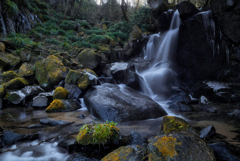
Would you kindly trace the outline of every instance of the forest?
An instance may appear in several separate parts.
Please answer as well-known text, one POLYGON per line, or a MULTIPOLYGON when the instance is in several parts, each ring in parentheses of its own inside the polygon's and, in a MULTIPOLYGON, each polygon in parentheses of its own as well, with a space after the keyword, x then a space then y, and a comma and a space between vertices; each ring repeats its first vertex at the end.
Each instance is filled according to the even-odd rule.
POLYGON ((240 161, 240 33, 240 0, 235 0, 0 0, 0 161, 181 161, 240 161))

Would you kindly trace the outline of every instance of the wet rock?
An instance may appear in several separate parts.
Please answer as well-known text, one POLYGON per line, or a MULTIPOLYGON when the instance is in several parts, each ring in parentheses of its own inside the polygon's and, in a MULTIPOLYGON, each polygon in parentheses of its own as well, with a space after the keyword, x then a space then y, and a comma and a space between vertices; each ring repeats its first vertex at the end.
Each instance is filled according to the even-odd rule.
POLYGON ((73 140, 64 140, 58 143, 58 146, 63 148, 67 150, 69 152, 73 152, 77 150, 77 144, 75 139, 71 139, 73 140))
POLYGON ((155 19, 157 19, 161 13, 168 10, 168 0, 158 0, 160 1, 152 0, 148 0, 147 2, 151 8, 152 12, 153 15, 155 19))
POLYGON ((239 13, 240 15, 240 2, 237 0, 213 0, 210 2, 211 8, 211 9, 213 12, 215 19, 216 17, 217 22, 220 27, 222 32, 230 39, 236 44, 240 45, 240 32, 238 27, 240 26, 239 13))
POLYGON ((3 106, 3 101, 1 97, 0 99, 0 110, 1 110, 3 106))
POLYGON ((17 90, 19 91, 15 91, 7 92, 4 98, 6 100, 13 104, 17 105, 21 103, 25 100, 26 96, 21 90, 17 90))
POLYGON ((19 69, 18 74, 22 77, 27 77, 32 76, 36 73, 34 73, 34 69, 32 65, 31 64, 23 63, 21 67, 19 69))
POLYGON ((35 77, 39 83, 39 85, 43 88, 47 89, 51 89, 54 85, 56 85, 65 78, 67 74, 67 70, 66 67, 64 67, 63 63, 57 57, 53 55, 51 55, 46 58, 37 62, 35 65, 36 66, 35 73, 35 77))
POLYGON ((39 123, 37 124, 33 124, 28 126, 29 129, 36 128, 40 128, 45 127, 45 126, 39 123))
POLYGON ((172 116, 164 116, 163 119, 161 126, 161 128, 159 132, 160 134, 163 133, 167 135, 171 134, 172 133, 189 133, 195 135, 199 136, 198 135, 198 134, 195 129, 194 129, 183 119, 178 117, 172 116))
POLYGON ((215 107, 214 106, 205 96, 201 96, 199 100, 199 108, 195 108, 196 111, 204 111, 212 113, 214 113, 218 112, 218 109, 215 107))
POLYGON ((5 84, 1 84, 0 87, 0 98, 4 96, 5 92, 5 84))
POLYGON ((39 134, 18 134, 11 132, 6 132, 3 134, 3 138, 2 141, 4 145, 11 145, 19 141, 29 140, 33 140, 38 139, 39 134))
POLYGON ((101 56, 94 52, 94 51, 90 49, 86 49, 84 50, 79 54, 77 58, 79 62, 80 63, 86 68, 93 69, 98 66, 101 61, 102 57, 101 59, 101 56))
POLYGON ((64 89, 66 88, 61 87, 57 87, 54 91, 53 95, 53 99, 66 99, 67 98, 69 93, 68 90, 64 89))
POLYGON ((80 114, 78 117, 78 118, 83 119, 86 117, 84 114, 80 114))
POLYGON ((147 140, 144 138, 139 134, 135 132, 133 132, 130 134, 131 140, 131 145, 138 145, 140 146, 147 140))
POLYGON ((1 42, 0 43, 0 51, 4 53, 5 53, 5 44, 1 42))
POLYGON ((230 150, 227 147, 226 143, 220 142, 221 143, 208 144, 209 147, 213 150, 217 160, 226 161, 239 161, 240 159, 239 159, 231 154, 230 150))
POLYGON ((88 158, 82 154, 80 153, 77 154, 73 154, 73 156, 70 156, 67 161, 100 161, 98 159, 90 158, 92 159, 88 158))
POLYGON ((206 83, 200 82, 196 84, 195 84, 193 88, 191 90, 191 92, 190 92, 193 98, 199 98, 203 95, 207 97, 211 96, 213 93, 213 89, 209 87, 206 83))
POLYGON ((49 99, 45 96, 37 96, 33 98, 33 102, 32 107, 45 107, 49 106, 49 99))
POLYGON ((128 67, 129 63, 119 62, 115 62, 117 63, 112 63, 111 65, 110 72, 111 70, 111 75, 117 80, 118 80, 122 81, 124 78, 126 74, 126 71, 128 67))
POLYGON ((65 99, 67 100, 61 99, 54 99, 56 100, 52 100, 54 101, 47 107, 46 112, 62 112, 73 111, 78 109, 82 107, 81 106, 76 100, 71 100, 65 99))
POLYGON ((157 21, 156 28, 160 30, 160 32, 163 32, 169 30, 171 23, 171 21, 173 16, 173 12, 174 14, 173 10, 167 10, 169 11, 162 12, 157 19, 157 21))
POLYGON ((184 93, 180 93, 180 94, 175 95, 170 98, 170 101, 175 102, 182 102, 187 103, 191 101, 191 97, 189 95, 184 93))
POLYGON ((15 78, 19 77, 19 75, 12 70, 8 71, 7 71, 3 73, 2 78, 3 76, 3 81, 6 82, 7 82, 15 78))
POLYGON ((226 114, 229 116, 233 116, 239 118, 240 118, 240 110, 239 109, 235 109, 231 112, 226 114))
POLYGON ((67 125, 73 123, 73 122, 64 121, 62 120, 58 120, 46 118, 47 119, 40 119, 40 123, 44 125, 55 126, 60 126, 67 125))
POLYGON ((66 83, 65 82, 64 88, 68 90, 69 94, 68 95, 68 99, 76 99, 80 98, 80 97, 83 93, 83 92, 77 85, 73 85, 66 83))
POLYGON ((28 85, 29 85, 29 83, 26 79, 18 77, 16 78, 15 78, 6 83, 6 89, 20 89, 28 85))
POLYGON ((166 160, 170 158, 171 158, 172 161, 180 161, 184 160, 189 161, 214 161, 216 160, 213 152, 211 148, 209 148, 203 140, 198 137, 194 135, 188 134, 179 134, 175 133, 170 136, 161 136, 151 137, 148 141, 149 160, 159 160, 160 157, 162 160, 166 160))
POLYGON ((190 2, 186 1, 184 1, 180 3, 176 6, 180 14, 180 18, 183 20, 184 20, 189 17, 199 12, 199 11, 196 7, 195 5, 190 2))
POLYGON ((107 155, 103 158, 102 157, 102 161, 106 161, 113 160, 117 158, 120 160, 125 160, 138 161, 142 160, 143 157, 144 159, 144 152, 146 152, 142 149, 135 146, 125 146, 121 147, 115 150, 107 155))
POLYGON ((141 120, 160 117, 166 115, 166 113, 162 107, 160 106, 147 96, 144 95, 132 89, 122 85, 115 85, 106 83, 100 86, 95 86, 88 90, 84 97, 84 101, 88 109, 93 116, 99 119, 119 122, 135 120, 141 120))
POLYGON ((176 102, 176 103, 171 104, 168 108, 172 110, 183 111, 194 111, 193 107, 185 104, 183 103, 176 102))
POLYGON ((200 131, 201 135, 200 133, 200 138, 206 138, 211 136, 215 134, 216 132, 215 128, 213 127, 215 126, 210 125, 209 126, 205 128, 200 131))
POLYGON ((27 98, 33 98, 33 97, 38 95, 40 93, 45 91, 39 86, 27 86, 21 89, 21 91, 25 94, 27 98))

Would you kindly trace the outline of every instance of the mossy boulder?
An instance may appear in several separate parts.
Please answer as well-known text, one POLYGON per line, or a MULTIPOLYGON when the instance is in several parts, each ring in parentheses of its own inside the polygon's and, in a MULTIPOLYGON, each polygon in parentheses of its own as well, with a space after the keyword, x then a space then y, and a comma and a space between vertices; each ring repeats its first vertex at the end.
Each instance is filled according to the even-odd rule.
POLYGON ((19 75, 15 73, 15 72, 11 70, 11 71, 4 72, 2 76, 3 76, 3 81, 6 82, 7 82, 17 77, 19 77, 19 75))
POLYGON ((35 74, 34 69, 34 68, 31 64, 25 63, 23 63, 21 67, 19 69, 18 74, 22 77, 26 77, 33 76, 35 74))
POLYGON ((15 78, 6 83, 6 89, 20 89, 30 84, 29 83, 26 79, 20 77, 16 77, 18 78, 15 78))
POLYGON ((1 57, 0 58, 0 68, 6 69, 8 66, 9 65, 7 60, 5 58, 1 57))
POLYGON ((5 84, 1 84, 0 87, 0 98, 4 96, 5 92, 5 84))
POLYGON ((118 143, 119 141, 119 129, 113 125, 109 124, 111 123, 108 123, 104 124, 86 124, 81 128, 76 140, 78 144, 85 145, 93 145, 95 144, 102 145, 110 143, 118 143))
POLYGON ((85 74, 78 80, 78 82, 77 83, 79 88, 82 90, 85 90, 90 87, 94 85, 97 85, 98 81, 98 78, 94 71, 93 71, 89 69, 85 69, 81 71, 85 74))
POLYGON ((69 71, 65 79, 66 84, 67 83, 76 85, 78 80, 82 77, 84 73, 80 70, 69 70, 69 71))
POLYGON ((11 68, 15 68, 19 65, 21 60, 20 61, 20 57, 12 55, 13 54, 4 54, 4 56, 1 56, 0 59, 2 59, 2 61, 8 64, 11 68))
POLYGON ((148 143, 148 153, 149 151, 148 161, 164 160, 179 161, 203 161, 201 160, 208 161, 214 161, 216 160, 213 152, 210 147, 208 147, 206 143, 201 139, 197 136, 186 133, 187 134, 178 134, 176 133, 171 136, 157 136, 149 138, 148 143))
POLYGON ((161 132, 167 135, 175 132, 176 133, 190 133, 196 135, 198 135, 196 131, 183 119, 178 117, 172 116, 164 116, 163 119, 163 121, 161 125, 161 132))
POLYGON ((130 146, 125 146, 121 147, 115 150, 107 155, 103 158, 102 159, 101 161, 130 161, 128 160, 135 161, 139 161, 143 160, 144 156, 144 152, 140 150, 139 149, 141 148, 130 146))
POLYGON ((62 62, 64 66, 71 68, 72 68, 71 63, 65 58, 59 54, 54 55, 59 58, 62 62))
POLYGON ((102 57, 93 51, 94 50, 88 49, 86 49, 82 51, 77 57, 77 59, 79 62, 80 63, 86 68, 94 69, 96 67, 100 64, 102 57))
POLYGON ((6 95, 5 93, 4 99, 8 101, 13 104, 17 105, 21 103, 25 98, 26 95, 20 90, 16 91, 7 92, 6 95))
POLYGON ((5 53, 5 44, 1 42, 0 43, 0 51, 4 53, 5 53))
POLYGON ((133 41, 139 39, 141 39, 142 35, 142 33, 140 29, 139 30, 138 26, 133 26, 133 28, 132 32, 131 32, 129 37, 129 41, 133 41))
POLYGON ((64 79, 67 73, 67 69, 63 64, 60 59, 53 55, 51 55, 46 58, 46 59, 38 61, 35 65, 36 66, 35 71, 35 77, 39 83, 39 85, 43 88, 47 89, 51 89, 52 86, 57 85, 60 81, 64 79))
POLYGON ((56 100, 52 100, 54 101, 47 107, 46 112, 64 112, 73 111, 78 109, 82 107, 81 106, 76 100, 62 99, 54 99, 56 100))
POLYGON ((69 93, 68 90, 64 89, 66 88, 61 87, 57 87, 54 91, 53 95, 53 99, 66 99, 69 93))

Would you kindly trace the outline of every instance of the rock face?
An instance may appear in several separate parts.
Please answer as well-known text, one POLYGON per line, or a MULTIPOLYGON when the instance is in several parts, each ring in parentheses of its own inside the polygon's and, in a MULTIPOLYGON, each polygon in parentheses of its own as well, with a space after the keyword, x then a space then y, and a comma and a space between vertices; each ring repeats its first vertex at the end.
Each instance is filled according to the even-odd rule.
POLYGON ((159 136, 153 137, 149 139, 148 150, 150 154, 149 155, 149 160, 159 160, 160 157, 163 160, 169 159, 172 161, 203 161, 201 160, 208 161, 214 161, 216 160, 213 152, 212 149, 207 146, 205 142, 198 137, 190 134, 179 134, 175 133, 177 134, 172 134, 172 136, 163 136, 165 137, 159 136))
POLYGON ((227 57, 226 53, 227 49, 226 44, 221 40, 221 35, 219 29, 215 25, 212 15, 211 11, 207 11, 205 12, 201 12, 192 16, 192 17, 185 20, 180 27, 179 32, 179 38, 178 49, 176 55, 178 67, 177 69, 178 77, 181 81, 185 82, 191 86, 199 81, 217 78, 219 75, 219 71, 223 68, 225 64, 227 64, 226 57, 227 57), (202 32, 204 34, 198 34, 202 32))
POLYGON ((186 1, 184 1, 180 3, 176 6, 180 14, 180 18, 183 20, 184 20, 189 17, 199 12, 199 11, 195 6, 195 5, 190 2, 186 1))
POLYGON ((129 88, 122 85, 115 85, 106 83, 100 86, 96 86, 92 88, 86 93, 84 97, 84 101, 88 109, 93 116, 99 119, 104 120, 120 122, 127 121, 137 120, 141 120, 153 118, 157 118, 163 116, 167 114, 163 108, 148 97, 134 90, 129 88))
POLYGON ((240 45, 240 29, 239 31, 240 21, 239 17, 240 11, 240 1, 238 0, 212 0, 210 4, 211 4, 211 8, 219 26, 224 34, 235 43, 235 44, 240 45))

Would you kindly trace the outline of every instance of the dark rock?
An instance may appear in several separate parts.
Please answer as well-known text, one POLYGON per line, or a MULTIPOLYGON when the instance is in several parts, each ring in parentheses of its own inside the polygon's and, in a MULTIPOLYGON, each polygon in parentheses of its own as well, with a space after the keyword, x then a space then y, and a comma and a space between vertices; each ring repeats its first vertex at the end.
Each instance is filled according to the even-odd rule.
POLYGON ((78 117, 78 118, 83 119, 86 117, 84 114, 80 114, 78 117))
POLYGON ((193 15, 199 12, 199 11, 196 7, 195 5, 190 2, 186 1, 184 1, 180 3, 176 6, 180 14, 180 18, 183 20, 184 20, 193 15))
POLYGON ((215 134, 216 132, 215 128, 213 127, 215 126, 210 125, 209 126, 205 128, 200 131, 201 135, 200 133, 200 138, 204 138, 209 137, 215 134))
POLYGON ((76 85, 72 85, 72 84, 65 83, 64 88, 68 90, 69 93, 68 98, 69 99, 76 99, 80 98, 81 95, 83 95, 83 91, 76 85))
POLYGON ((147 2, 149 5, 151 9, 153 15, 155 19, 157 19, 161 13, 168 10, 168 1, 166 0, 148 0, 147 2))
POLYGON ((56 126, 61 126, 71 124, 72 122, 65 121, 61 120, 58 120, 46 118, 47 119, 40 119, 40 123, 45 125, 56 126))
POLYGON ((11 132, 6 132, 3 134, 3 138, 2 140, 4 145, 11 145, 17 142, 17 141, 30 140, 34 140, 38 138, 39 134, 18 134, 11 132))
POLYGON ((96 86, 87 91, 84 97, 84 101, 88 109, 93 116, 99 119, 119 122, 135 120, 141 120, 160 117, 166 115, 166 113, 162 107, 160 106, 147 96, 144 95, 139 92, 125 86, 121 85, 115 85, 106 83, 100 86, 96 86))
POLYGON ((173 12, 174 14, 173 10, 167 10, 169 11, 162 12, 157 19, 157 23, 156 26, 160 31, 161 32, 169 30, 171 23, 171 21, 173 16, 173 12))
POLYGON ((231 154, 230 150, 227 147, 226 143, 220 142, 221 143, 208 144, 209 147, 213 150, 217 160, 226 161, 240 161, 240 159, 239 159, 231 154))
POLYGON ((196 84, 195 84, 191 90, 191 92, 190 92, 193 98, 199 98, 203 95, 207 97, 211 96, 213 93, 213 89, 209 87, 206 83, 200 82, 196 84))
POLYGON ((33 98, 33 97, 38 95, 40 93, 45 91, 39 86, 27 86, 22 89, 21 90, 26 96, 28 98, 33 98))
POLYGON ((175 102, 183 102, 188 103, 190 100, 191 102, 191 100, 190 96, 184 93, 180 93, 180 94, 175 95, 170 98, 170 101, 175 102))
POLYGON ((213 0, 209 3, 211 4, 211 9, 213 12, 214 17, 216 18, 217 22, 220 27, 222 32, 230 39, 236 44, 239 45, 240 43, 240 29, 239 31, 240 21, 239 17, 240 11, 240 4, 239 0, 213 0))
POLYGON ((131 140, 131 145, 138 145, 140 146, 147 140, 145 139, 139 134, 135 132, 133 132, 130 134, 131 140))
POLYGON ((215 107, 214 106, 205 96, 201 96, 199 100, 199 109, 196 108, 195 110, 198 111, 204 111, 212 113, 214 113, 218 112, 218 109, 215 107))
POLYGON ((121 81, 123 81, 124 78, 126 74, 125 73, 128 67, 129 63, 121 62, 115 62, 117 63, 112 63, 111 65, 110 72, 111 70, 111 75, 112 75, 114 79, 121 81))
POLYGON ((188 134, 179 134, 175 133, 171 135, 173 136, 160 136, 152 137, 147 141, 149 142, 148 147, 149 154, 150 154, 148 159, 151 160, 157 160, 161 157, 162 160, 164 160, 171 157, 171 161, 204 161, 214 161, 216 160, 213 152, 211 148, 209 148, 203 140, 198 137, 194 135, 188 134))
POLYGON ((71 140, 64 140, 58 143, 58 146, 63 148, 67 150, 68 152, 72 152, 77 151, 77 145, 78 145, 75 140, 75 139, 71 140))
POLYGON ((101 62, 102 58, 99 54, 95 53, 93 50, 89 49, 86 49, 82 51, 77 57, 77 59, 79 62, 80 63, 86 68, 92 69, 96 68, 99 64, 101 62))
POLYGON ((0 99, 0 109, 2 109, 3 105, 3 101, 1 97, 0 99))
POLYGON ((74 100, 64 99, 57 99, 55 100, 47 107, 46 112, 63 112, 74 111, 80 108, 82 108, 80 104, 76 100, 72 99, 74 100))
POLYGON ((183 103, 176 102, 176 103, 171 104, 168 108, 172 110, 183 111, 194 111, 193 107, 185 104, 183 103))
POLYGON ((88 158, 82 154, 80 153, 76 154, 75 154, 67 159, 67 161, 100 161, 98 159, 90 158, 92 159, 88 158))
POLYGON ((33 98, 33 102, 32 106, 35 107, 47 107, 50 103, 48 102, 50 102, 48 98, 44 96, 37 96, 33 98))
POLYGON ((129 67, 127 68, 125 76, 123 82, 125 85, 134 89, 139 90, 141 88, 140 85, 139 75, 136 73, 135 66, 136 65, 132 64, 127 66, 129 67))
POLYGON ((229 116, 233 116, 239 118, 240 118, 240 110, 238 109, 236 109, 231 112, 226 114, 229 116))
POLYGON ((17 105, 21 103, 25 100, 26 96, 21 90, 17 90, 19 91, 15 91, 7 92, 7 93, 5 97, 6 100, 13 104, 17 105))
POLYGON ((39 123, 37 124, 33 124, 28 126, 29 129, 36 128, 40 128, 45 127, 45 126, 39 123))

